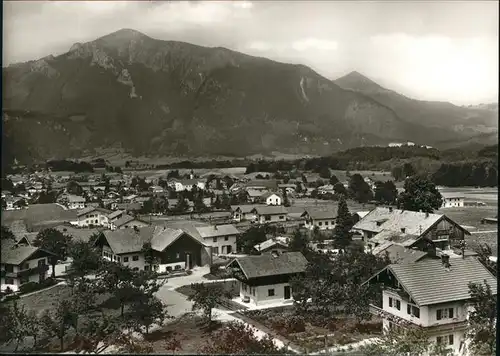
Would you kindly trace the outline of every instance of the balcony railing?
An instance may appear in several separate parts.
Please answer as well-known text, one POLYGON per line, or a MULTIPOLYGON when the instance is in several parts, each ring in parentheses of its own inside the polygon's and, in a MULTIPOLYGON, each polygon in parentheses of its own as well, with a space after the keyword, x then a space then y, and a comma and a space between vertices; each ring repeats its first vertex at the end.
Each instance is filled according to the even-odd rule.
POLYGON ((43 273, 48 271, 49 267, 49 265, 41 265, 33 268, 22 270, 16 273, 16 276, 19 277, 28 276, 43 273))
POLYGON ((402 318, 388 312, 383 309, 372 304, 370 304, 369 307, 370 312, 375 315, 379 317, 387 320, 399 326, 407 328, 414 327, 418 327, 418 325, 412 323, 402 318))

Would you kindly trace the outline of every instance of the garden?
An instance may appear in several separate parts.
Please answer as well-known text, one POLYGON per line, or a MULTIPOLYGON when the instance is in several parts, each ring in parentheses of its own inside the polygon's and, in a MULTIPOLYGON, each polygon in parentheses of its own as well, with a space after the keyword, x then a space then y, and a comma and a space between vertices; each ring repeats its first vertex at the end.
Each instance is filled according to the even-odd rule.
POLYGON ((313 313, 302 316, 295 313, 294 309, 286 308, 272 308, 274 309, 246 311, 242 313, 249 318, 258 322, 297 345, 301 347, 308 352, 314 352, 336 346, 341 346, 361 341, 368 338, 379 337, 382 333, 382 320, 374 317, 369 320, 358 321, 353 317, 340 314, 326 317, 313 313))

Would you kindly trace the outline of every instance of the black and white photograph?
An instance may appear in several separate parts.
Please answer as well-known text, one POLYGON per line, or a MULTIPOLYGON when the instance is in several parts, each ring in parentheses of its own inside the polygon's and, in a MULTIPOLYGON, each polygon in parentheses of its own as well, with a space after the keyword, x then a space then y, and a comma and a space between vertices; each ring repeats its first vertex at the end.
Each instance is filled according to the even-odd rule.
POLYGON ((0 281, 0 353, 227 355, 492 356, 497 354, 499 1, 297 0, 105 1, 3 0, 0 281))

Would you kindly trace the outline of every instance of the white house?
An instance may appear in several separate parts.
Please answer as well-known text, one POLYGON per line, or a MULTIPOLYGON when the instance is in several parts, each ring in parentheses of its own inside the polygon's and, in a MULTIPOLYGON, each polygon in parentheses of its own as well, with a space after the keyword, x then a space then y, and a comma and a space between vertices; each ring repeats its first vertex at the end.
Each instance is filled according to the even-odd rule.
POLYGON ((265 193, 265 194, 261 196, 261 198, 265 203, 267 205, 282 205, 282 199, 281 195, 275 193, 269 192, 270 193, 265 193))
POLYGON ((206 184, 207 183, 202 180, 196 179, 189 179, 181 180, 171 179, 167 183, 169 187, 173 189, 177 192, 186 190, 189 191, 191 190, 193 186, 195 186, 199 189, 204 190, 206 189, 206 184))
POLYGON ((382 305, 370 305, 371 312, 383 318, 383 331, 386 332, 394 328, 421 328, 426 331, 432 343, 442 343, 456 355, 466 355, 466 334, 468 322, 468 302, 470 298, 468 283, 482 283, 486 279, 495 295, 497 291, 497 279, 474 257, 459 258, 450 260, 444 257, 440 259, 425 259, 413 263, 391 264, 370 278, 366 283, 384 283, 382 305))
POLYGON ((123 214, 117 219, 112 220, 114 221, 109 222, 109 227, 111 230, 122 229, 134 228, 139 228, 149 226, 149 224, 143 220, 139 219, 127 214, 123 214))
POLYGON ((225 254, 230 254, 237 251, 237 246, 236 242, 237 238, 241 233, 234 225, 228 224, 223 225, 217 225, 203 226, 195 227, 204 244, 212 247, 212 252, 214 255, 225 254))
POLYGON ((257 206, 252 211, 256 216, 256 222, 261 224, 273 222, 286 222, 288 213, 286 208, 282 206, 257 206))
POLYGON ((464 196, 459 193, 448 193, 442 192, 441 194, 443 199, 443 203, 441 207, 442 208, 463 207, 464 207, 464 196))
POLYGON ((112 212, 109 210, 97 207, 90 207, 82 210, 77 213, 77 217, 76 221, 72 221, 72 224, 81 227, 96 226, 109 227, 109 222, 108 217, 112 212))
POLYGON ((70 210, 75 209, 84 209, 85 207, 86 200, 84 197, 70 194, 68 194, 61 197, 61 202, 65 204, 70 210))
POLYGON ((273 255, 277 255, 288 252, 289 248, 289 238, 282 238, 276 237, 267 240, 254 246, 255 249, 262 254, 269 253, 273 255))
POLYGON ((32 246, 27 239, 22 239, 18 242, 7 240, 1 240, 1 259, 0 268, 1 266, 0 282, 1 290, 4 291, 8 288, 14 292, 18 291, 21 285, 30 282, 34 282, 39 283, 47 278, 50 264, 49 259, 55 255, 51 252, 32 246))
POLYGON ((257 256, 250 256, 233 259, 227 266, 232 271, 234 276, 240 282, 240 296, 234 300, 239 303, 247 303, 258 306, 265 305, 270 305, 278 303, 289 304, 293 303, 292 291, 289 283, 290 279, 305 272, 308 263, 304 256, 299 252, 289 252, 281 254, 264 254, 257 256))
POLYGON ((232 213, 232 218, 233 220, 238 222, 243 221, 253 221, 257 219, 257 216, 255 212, 253 212, 254 209, 259 206, 266 206, 264 205, 240 205, 238 206, 233 206, 231 207, 232 213))
POLYGON ((335 220, 337 216, 337 211, 324 211, 306 210, 301 216, 305 221, 305 228, 312 230, 314 230, 316 227, 321 230, 330 230, 334 228, 335 224, 335 220))

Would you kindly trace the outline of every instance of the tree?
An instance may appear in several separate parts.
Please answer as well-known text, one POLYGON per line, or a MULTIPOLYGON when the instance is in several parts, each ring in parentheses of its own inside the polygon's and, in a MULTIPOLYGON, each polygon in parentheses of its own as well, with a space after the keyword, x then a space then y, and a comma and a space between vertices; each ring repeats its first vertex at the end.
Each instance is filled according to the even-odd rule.
POLYGON ((174 209, 175 212, 180 213, 184 213, 188 210, 189 206, 189 205, 185 197, 181 196, 180 195, 177 203, 174 209))
POLYGON ((484 284, 474 283, 469 283, 469 293, 471 297, 469 302, 472 309, 469 314, 469 326, 467 335, 471 341, 471 346, 475 354, 481 355, 484 354, 492 355, 496 354, 496 332, 497 310, 497 301, 495 293, 493 293, 489 284, 485 279, 484 284))
POLYGON ((223 302, 225 298, 231 299, 230 293, 224 290, 222 286, 214 284, 210 285, 202 283, 195 283, 190 285, 192 290, 193 290, 193 294, 188 297, 188 300, 194 302, 192 307, 193 311, 199 310, 203 311, 204 318, 208 323, 212 323, 212 309, 223 302))
POLYGON ((355 200, 361 203, 365 203, 372 199, 373 195, 370 187, 367 182, 365 182, 361 175, 356 173, 351 176, 349 180, 349 195, 355 200))
POLYGON ((229 197, 224 190, 223 193, 221 197, 221 208, 224 209, 230 209, 230 201, 229 197))
POLYGON ((404 191, 400 195, 397 202, 398 208, 405 210, 426 212, 431 213, 435 210, 440 208, 443 202, 441 194, 432 182, 425 178, 417 176, 414 176, 406 179, 404 186, 404 191))
POLYGON ((394 204, 396 201, 398 192, 396 187, 393 181, 385 181, 387 182, 376 181, 375 184, 374 199, 379 202, 386 204, 394 204))
POLYGON ((303 252, 303 253, 310 247, 308 246, 309 242, 307 236, 304 234, 298 229, 293 233, 291 240, 290 238, 289 247, 290 251, 297 252, 303 252))
POLYGON ((153 324, 162 325, 164 321, 168 316, 165 306, 156 296, 148 293, 144 293, 136 296, 132 302, 130 310, 129 321, 134 326, 137 331, 141 331, 142 327, 144 327, 147 335, 149 333, 149 329, 153 324))
POLYGON ((348 192, 344 185, 340 182, 339 182, 335 184, 333 189, 334 189, 335 194, 339 196, 343 195, 346 196, 348 195, 348 192))
POLYGON ((392 330, 376 341, 366 346, 362 346, 360 350, 364 355, 371 356, 379 355, 396 356, 404 355, 419 356, 423 356, 431 350, 433 346, 429 340, 429 336, 422 328, 411 327, 406 329, 402 329, 398 331, 392 330))
POLYGON ((415 174, 415 170, 412 164, 410 163, 405 163, 402 169, 404 177, 408 178, 409 177, 413 176, 415 174))
POLYGON ((98 292, 101 293, 112 293, 119 303, 122 317, 124 316, 124 306, 132 301, 136 295, 136 291, 133 284, 134 277, 134 272, 128 267, 116 263, 108 262, 102 264, 97 276, 98 278, 97 282, 98 292))
POLYGON ((153 268, 154 265, 159 264, 159 259, 155 256, 155 252, 152 248, 151 243, 147 242, 145 243, 144 243, 141 251, 144 255, 145 263, 150 266, 151 266, 151 270, 155 270, 153 268))
POLYGON ((5 310, 4 320, 3 318, 4 325, 9 326, 4 330, 5 334, 1 337, 9 343, 14 341, 16 344, 14 352, 18 350, 19 346, 26 338, 30 336, 34 338, 34 346, 36 347, 37 338, 40 332, 40 324, 35 312, 33 311, 29 313, 26 309, 24 303, 20 306, 15 300, 14 303, 5 310))
POLYGON ((9 228, 3 225, 1 225, 1 227, 0 236, 1 240, 7 240, 14 241, 16 240, 15 236, 9 228))
POLYGON ((66 187, 66 191, 70 194, 81 196, 83 195, 83 188, 75 181, 72 180, 68 182, 66 187))
POLYGON ((480 244, 475 250, 478 254, 478 259, 493 275, 497 276, 497 264, 489 259, 492 255, 492 251, 491 247, 487 244, 480 244))
POLYGON ((329 179, 329 184, 333 185, 333 186, 338 183, 339 183, 339 179, 334 175, 330 175, 332 176, 329 179))
POLYGON ((60 352, 64 351, 64 339, 70 328, 76 328, 77 319, 76 314, 72 309, 72 303, 67 300, 61 300, 56 306, 55 310, 46 310, 42 316, 41 319, 42 326, 48 337, 57 337, 60 342, 60 352))
POLYGON ((199 351, 200 353, 209 354, 285 354, 286 351, 277 347, 270 336, 266 335, 260 339, 255 336, 255 330, 248 325, 240 322, 232 321, 225 324, 214 334, 213 341, 203 346, 199 351))
POLYGON ((353 225, 353 220, 351 215, 348 209, 346 201, 344 197, 342 196, 339 201, 338 206, 337 217, 336 222, 333 233, 335 247, 344 252, 346 251, 347 246, 349 246, 352 240, 352 234, 350 231, 353 225))
POLYGON ((72 259, 70 275, 71 274, 79 278, 81 278, 93 272, 95 272, 99 269, 101 262, 101 258, 99 253, 97 249, 93 247, 92 243, 87 243, 83 241, 71 241, 69 245, 68 256, 72 259))
POLYGON ((48 228, 50 229, 45 229, 39 232, 33 242, 34 246, 42 248, 55 254, 55 257, 51 258, 52 272, 52 277, 55 278, 55 266, 57 263, 58 259, 65 260, 67 256, 71 239, 71 236, 63 234, 64 233, 52 228, 48 228))
POLYGON ((284 189, 282 190, 283 200, 284 198, 283 203, 283 205, 286 207, 290 207, 290 203, 287 192, 286 193, 286 189, 284 189))
POLYGON ((83 326, 80 330, 79 337, 81 341, 80 348, 84 353, 90 353, 97 354, 101 353, 111 346, 118 344, 118 339, 124 336, 120 327, 120 324, 114 317, 103 314, 97 318, 88 318, 83 326))
POLYGON ((323 166, 319 171, 319 176, 324 179, 330 179, 331 175, 331 171, 330 170, 327 166, 323 166))
POLYGON ((266 230, 264 226, 252 226, 247 230, 237 237, 237 245, 238 251, 241 251, 241 253, 252 254, 256 252, 254 246, 267 240, 266 234, 266 230))

